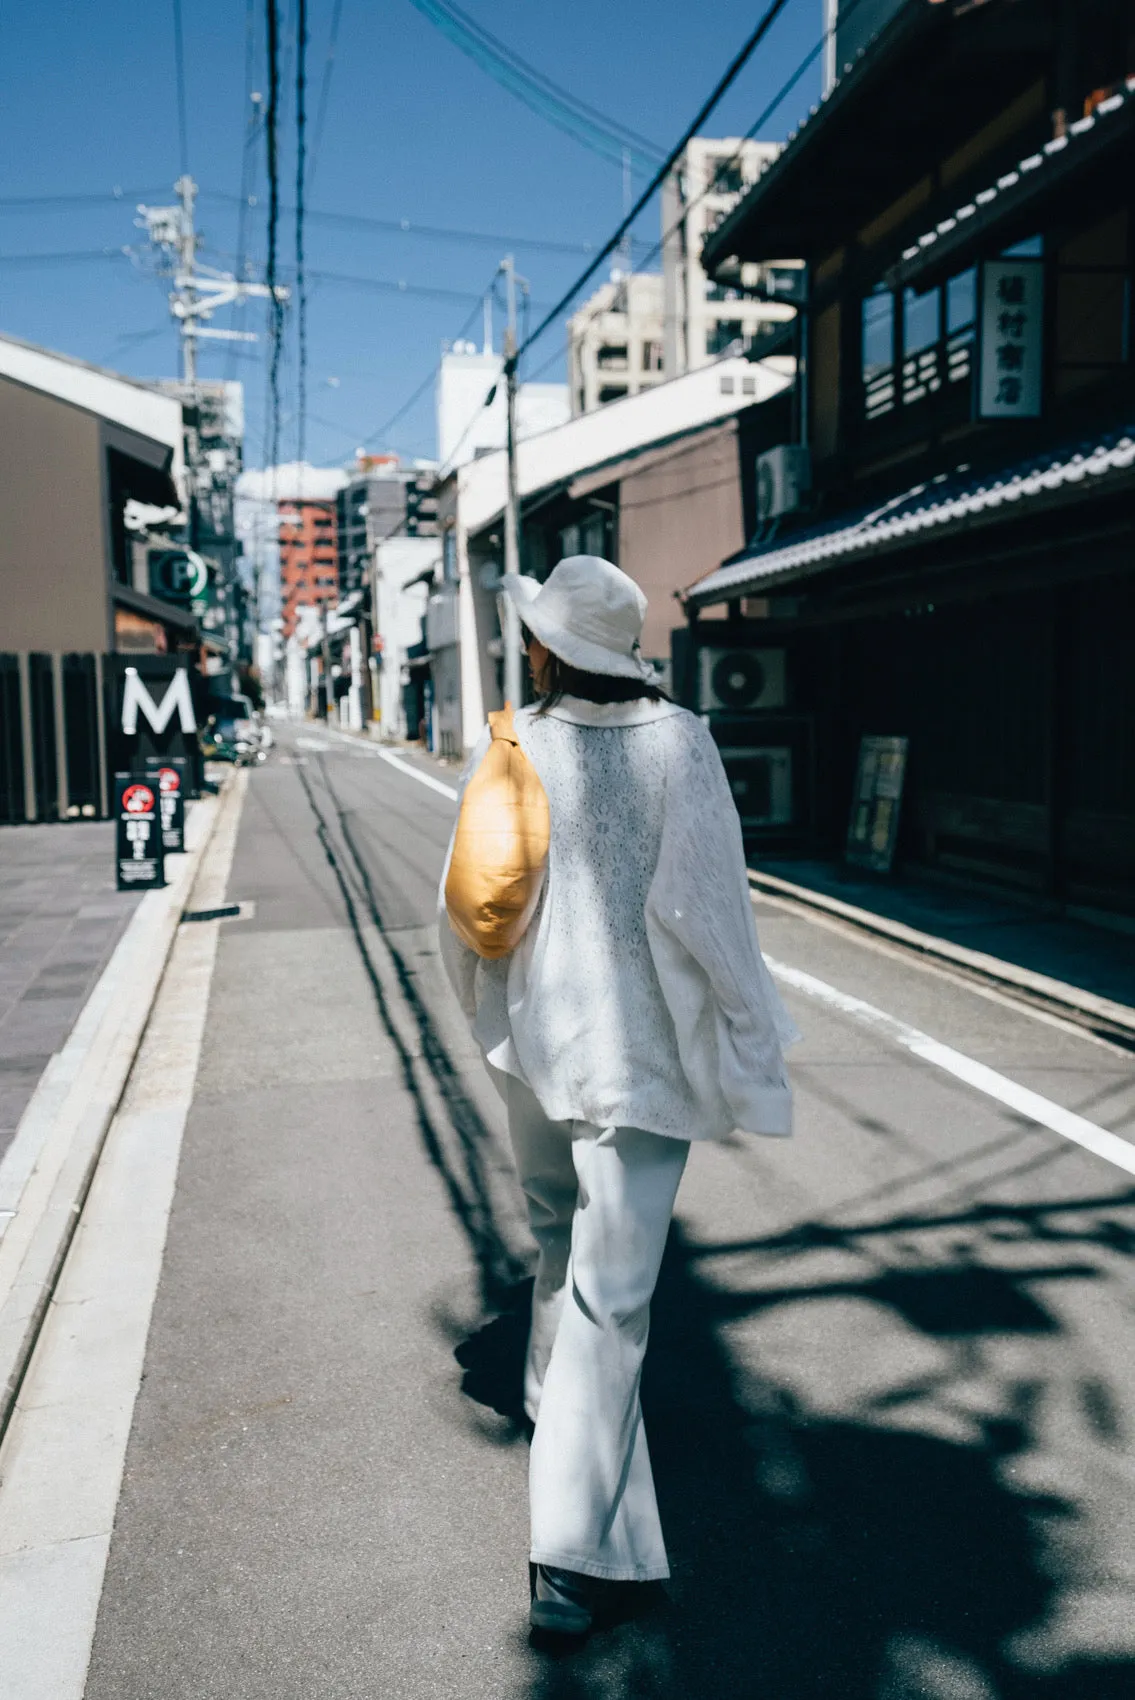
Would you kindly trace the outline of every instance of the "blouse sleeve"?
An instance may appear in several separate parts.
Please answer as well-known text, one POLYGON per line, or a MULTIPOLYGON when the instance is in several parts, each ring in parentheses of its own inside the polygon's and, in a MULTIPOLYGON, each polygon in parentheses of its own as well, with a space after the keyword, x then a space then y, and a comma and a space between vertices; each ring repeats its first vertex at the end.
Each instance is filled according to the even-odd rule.
POLYGON ((477 954, 462 942, 449 924, 445 903, 445 890, 453 848, 461 802, 468 784, 483 760, 492 739, 487 724, 471 753, 468 761, 459 778, 457 812, 446 855, 438 893, 438 927, 440 955, 449 981, 467 1018, 472 1021, 477 1013, 476 984, 477 954))
POLYGON ((763 958, 756 930, 739 818, 717 747, 708 731, 692 716, 684 717, 677 758, 668 776, 666 810, 659 864, 649 897, 652 917, 697 963, 708 981, 714 1005, 720 1086, 737 1128, 754 1133, 786 1134, 791 1131, 791 1102, 782 1049, 800 1037, 779 996, 763 958))

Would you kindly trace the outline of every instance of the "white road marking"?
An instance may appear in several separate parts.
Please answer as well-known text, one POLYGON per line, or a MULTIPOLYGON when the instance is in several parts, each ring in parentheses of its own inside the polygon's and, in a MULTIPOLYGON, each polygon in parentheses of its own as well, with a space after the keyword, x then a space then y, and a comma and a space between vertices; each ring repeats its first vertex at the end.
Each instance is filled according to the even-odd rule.
POLYGON ((458 790, 444 783, 419 769, 409 762, 386 750, 379 750, 377 753, 382 760, 417 780, 424 785, 456 802, 459 795, 458 790))
POLYGON ((841 991, 803 971, 766 957, 768 968, 781 983, 865 1025, 917 1057, 941 1069, 993 1099, 1135 1176, 1135 1145, 896 1018, 858 998, 841 991))
MULTIPOLYGON (((160 1275, 185 1121, 192 1101, 219 931, 214 922, 180 929, 121 1105, 116 1114, 0 1452, 0 1661, 4 1693, 25 1700, 82 1700, 152 1310, 160 1275)), ((248 772, 240 772, 201 865, 192 895, 199 907, 218 906, 231 863, 248 772)))
POLYGON ((324 738, 299 735, 294 742, 298 748, 321 753, 329 753, 333 746, 324 738))

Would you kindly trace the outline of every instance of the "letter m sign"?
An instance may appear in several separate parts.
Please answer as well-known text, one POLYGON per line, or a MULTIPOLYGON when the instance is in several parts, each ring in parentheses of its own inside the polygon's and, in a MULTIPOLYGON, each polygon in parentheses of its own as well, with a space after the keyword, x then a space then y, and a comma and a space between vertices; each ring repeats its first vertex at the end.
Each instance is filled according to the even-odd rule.
POLYGON ((176 710, 179 717, 180 730, 184 733, 191 733, 197 730, 188 672, 182 668, 175 672, 159 704, 155 702, 146 684, 134 668, 127 668, 125 675, 121 722, 122 732, 128 736, 136 735, 138 727, 138 715, 140 710, 155 735, 160 735, 170 723, 176 710))

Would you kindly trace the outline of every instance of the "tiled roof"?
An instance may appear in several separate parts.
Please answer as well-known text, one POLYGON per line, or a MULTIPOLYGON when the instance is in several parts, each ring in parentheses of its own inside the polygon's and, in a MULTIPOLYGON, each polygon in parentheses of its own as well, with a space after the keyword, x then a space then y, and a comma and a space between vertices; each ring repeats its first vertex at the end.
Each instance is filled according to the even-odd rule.
POLYGON ((968 235, 967 226, 982 226, 1005 211, 1025 192, 1030 200, 1035 189, 1042 187, 1056 162, 1067 165, 1088 142, 1101 143, 1110 139, 1108 126, 1117 131, 1116 116, 1123 113, 1129 120, 1135 113, 1135 75, 1116 92, 1098 104, 1089 115, 1069 125, 1065 134, 1048 142, 965 203, 903 250, 900 263, 895 267, 891 281, 900 282, 936 256, 936 250, 944 241, 951 247, 968 235))
POLYGON ((765 587, 772 581, 809 576, 812 570, 827 570, 844 560, 896 548, 927 533, 959 526, 978 518, 1007 517, 1032 500, 1060 494, 1071 496, 1078 488, 1090 487, 1093 491, 1135 468, 1135 424, 1093 442, 1050 452, 991 476, 969 477, 960 472, 918 485, 887 502, 794 535, 790 541, 767 543, 724 565, 688 589, 687 600, 694 605, 712 604, 765 587))

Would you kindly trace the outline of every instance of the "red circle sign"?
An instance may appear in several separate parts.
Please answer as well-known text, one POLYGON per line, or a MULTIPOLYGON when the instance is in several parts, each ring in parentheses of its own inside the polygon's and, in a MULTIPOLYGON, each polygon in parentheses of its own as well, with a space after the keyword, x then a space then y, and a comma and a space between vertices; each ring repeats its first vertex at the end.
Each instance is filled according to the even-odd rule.
POLYGON ((152 812, 155 805, 154 793, 146 784, 135 784, 128 787, 123 793, 122 806, 127 813, 138 815, 152 812))
POLYGON ((170 767, 164 767, 159 770, 158 777, 160 790, 163 795, 177 793, 180 788, 180 777, 177 771, 170 767))

